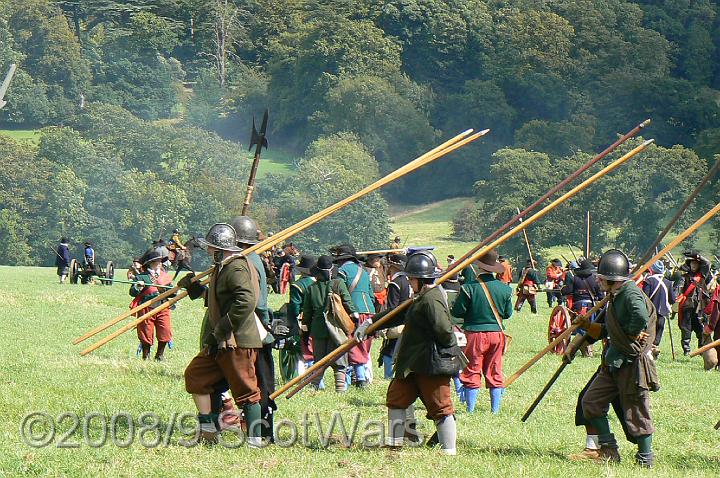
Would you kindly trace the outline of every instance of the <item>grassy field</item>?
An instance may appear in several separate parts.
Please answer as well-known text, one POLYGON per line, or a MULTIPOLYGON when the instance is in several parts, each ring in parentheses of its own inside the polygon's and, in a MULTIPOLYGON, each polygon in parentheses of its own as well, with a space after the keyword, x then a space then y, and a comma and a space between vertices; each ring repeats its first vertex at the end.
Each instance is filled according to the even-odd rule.
POLYGON ((36 144, 39 140, 39 130, 0 130, 0 135, 8 136, 18 141, 29 141, 36 144))
POLYGON ((410 208, 395 207, 391 212, 393 217, 391 221, 394 234, 400 236, 405 243, 405 247, 432 245, 436 247, 434 252, 440 262, 444 265, 445 258, 449 254, 453 254, 458 258, 474 246, 474 243, 457 241, 451 238, 452 228, 452 219, 461 208, 472 200, 461 198, 437 202, 426 206, 410 208))
MULTIPOLYGON (((381 449, 365 449, 357 443, 349 447, 334 442, 325 450, 320 444, 318 431, 310 430, 308 447, 300 444, 287 448, 273 446, 262 450, 214 448, 185 448, 177 443, 184 437, 176 431, 167 444, 152 448, 139 444, 139 431, 134 431, 135 443, 125 449, 111 442, 97 449, 88 445, 81 425, 64 443, 78 443, 78 448, 60 448, 61 435, 72 430, 69 417, 58 423, 55 438, 48 447, 32 448, 22 440, 19 429, 24 416, 39 410, 57 419, 64 411, 82 416, 94 412, 109 417, 124 412, 136 418, 146 411, 162 417, 161 430, 165 430, 173 414, 193 413, 192 399, 184 392, 183 370, 195 352, 202 308, 200 303, 183 301, 173 314, 174 346, 163 363, 143 362, 136 357, 137 338, 131 331, 86 357, 77 355, 81 347, 70 345, 73 338, 126 309, 129 299, 125 286, 57 285, 53 269, 0 267, 0 303, 3 313, 3 346, 0 350, 0 407, 0 476, 150 476, 193 477, 258 474, 265 476, 380 476, 384 477, 431 476, 503 476, 507 477, 624 476, 716 477, 720 468, 720 433, 711 428, 720 417, 717 402, 719 373, 703 373, 701 361, 682 358, 671 362, 667 339, 658 365, 663 389, 652 397, 657 430, 655 441, 657 464, 655 471, 638 470, 632 463, 633 448, 623 440, 620 447, 626 462, 618 466, 570 463, 563 457, 582 448, 585 433, 572 425, 576 394, 597 366, 598 359, 576 359, 526 424, 519 422, 522 414, 559 363, 557 357, 548 356, 506 391, 501 415, 491 416, 487 396, 483 394, 474 415, 458 410, 458 457, 442 457, 437 451, 421 448, 393 452, 381 449)), ((290 400, 280 399, 277 418, 300 421, 305 412, 318 413, 326 433, 333 412, 340 412, 349 428, 354 413, 360 413, 360 435, 366 420, 385 421, 384 394, 388 383, 379 378, 365 391, 352 390, 341 397, 331 392, 304 391, 290 400)), ((509 321, 509 331, 515 339, 504 363, 506 375, 514 371, 545 344, 548 310, 541 299, 540 313, 534 317, 527 308, 509 321)), ((101 422, 97 418, 89 422, 87 436, 96 441, 102 434, 101 422)), ((117 421, 118 440, 127 439, 129 429, 125 421, 117 421)), ((424 411, 417 407, 423 434, 432 432, 431 422, 423 419, 424 411)), ((285 298, 271 295, 271 303, 276 309, 285 298)), ((155 434, 145 435, 146 442, 151 442, 155 434)))

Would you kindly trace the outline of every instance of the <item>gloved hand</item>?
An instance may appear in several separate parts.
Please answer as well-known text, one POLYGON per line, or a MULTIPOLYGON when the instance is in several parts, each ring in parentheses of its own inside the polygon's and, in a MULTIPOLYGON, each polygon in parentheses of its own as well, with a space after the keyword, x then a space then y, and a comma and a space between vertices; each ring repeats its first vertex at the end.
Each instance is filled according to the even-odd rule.
POLYGON ((591 322, 589 317, 585 316, 580 316, 573 322, 578 325, 580 328, 584 329, 589 336, 596 340, 600 338, 602 334, 602 328, 601 324, 591 322))
POLYGON ((198 281, 193 280, 196 274, 190 272, 178 281, 178 286, 185 289, 188 293, 188 296, 193 300, 197 299, 203 295, 206 289, 202 284, 198 281))
POLYGON ((353 334, 354 339, 360 342, 367 339, 367 330, 372 323, 372 319, 369 319, 357 326, 353 334))
POLYGON ((568 364, 572 362, 576 354, 581 347, 585 341, 585 336, 578 334, 573 339, 568 345, 567 349, 563 355, 563 361, 567 362, 568 364))

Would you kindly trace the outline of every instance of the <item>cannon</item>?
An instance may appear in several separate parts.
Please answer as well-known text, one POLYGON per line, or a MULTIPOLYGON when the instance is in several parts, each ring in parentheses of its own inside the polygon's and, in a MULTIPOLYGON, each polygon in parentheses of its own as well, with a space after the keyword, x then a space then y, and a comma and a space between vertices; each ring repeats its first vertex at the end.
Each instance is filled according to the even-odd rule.
POLYGON ((108 285, 112 285, 113 283, 112 279, 114 279, 115 269, 112 261, 107 261, 105 268, 102 267, 97 264, 92 264, 85 262, 81 263, 75 259, 71 259, 69 266, 69 279, 71 284, 87 284, 94 281, 95 278, 100 279, 101 284, 108 285))

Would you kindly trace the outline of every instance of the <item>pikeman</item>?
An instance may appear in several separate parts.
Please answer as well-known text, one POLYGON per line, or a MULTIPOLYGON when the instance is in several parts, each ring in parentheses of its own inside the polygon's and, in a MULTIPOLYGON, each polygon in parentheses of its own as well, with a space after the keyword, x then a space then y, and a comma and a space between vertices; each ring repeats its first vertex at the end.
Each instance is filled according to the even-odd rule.
MULTIPOLYGON (((302 255, 296 269, 301 277, 290 286, 289 301, 287 307, 287 314, 289 333, 290 336, 295 337, 295 342, 300 344, 300 349, 305 368, 311 366, 314 362, 311 339, 308 329, 303 330, 301 322, 301 316, 305 294, 309 286, 316 282, 316 278, 313 276, 311 271, 317 263, 317 258, 309 255, 302 255)), ((301 374, 304 369, 297 371, 301 374)))
POLYGON ((503 386, 502 359, 506 343, 502 321, 509 319, 513 312, 512 301, 512 289, 496 278, 495 274, 501 274, 504 270, 504 266, 497 261, 498 253, 491 249, 474 263, 480 271, 476 281, 463 285, 457 299, 452 307, 452 315, 463 319, 462 327, 467 339, 465 352, 470 364, 459 374, 462 385, 460 396, 466 404, 468 413, 474 412, 483 376, 485 380, 485 387, 489 390, 492 414, 499 414, 503 386))
MULTIPOLYGON (((594 306, 596 302, 604 297, 604 295, 599 286, 595 272, 595 268, 590 260, 584 258, 578 267, 574 269, 562 288, 561 293, 569 298, 568 302, 572 304, 571 309, 579 315, 583 315, 594 306)), ((583 356, 587 357, 592 356, 593 351, 591 345, 584 341, 580 349, 583 356)), ((584 329, 578 329, 576 334, 582 335, 585 333, 584 329)), ((591 323, 595 321, 596 316, 594 313, 590 318, 591 323)))
POLYGON ((702 346, 703 325, 701 321, 702 312, 706 305, 709 297, 707 290, 707 285, 710 281, 710 262, 695 250, 691 250, 684 253, 686 260, 683 267, 686 272, 683 278, 682 292, 677 299, 679 306, 679 317, 678 321, 681 332, 683 353, 688 356, 690 349, 690 340, 694 332, 698 342, 698 347, 702 346))
MULTIPOLYGON (((704 333, 706 340, 717 341, 720 337, 720 287, 715 280, 713 293, 711 299, 704 311, 708 318, 708 322, 704 329, 704 333)), ((703 355, 706 370, 710 370, 719 367, 720 357, 720 345, 705 352, 703 355)))
MULTIPOLYGON (((338 278, 344 281, 352 299, 357 317, 358 326, 375 315, 373 296, 369 275, 359 263, 355 248, 349 244, 342 244, 332 249, 333 261, 338 266, 338 278)), ((348 362, 352 369, 354 382, 357 387, 362 388, 366 387, 371 380, 371 370, 369 366, 370 358, 371 340, 367 340, 350 350, 348 354, 348 362)))
MULTIPOLYGON (((597 275, 601 289, 612 296, 605 311, 603 323, 583 319, 580 323, 592 340, 606 339, 601 366, 584 393, 581 403, 583 415, 598 433, 599 450, 587 450, 579 455, 574 455, 570 459, 590 459, 600 462, 621 462, 616 439, 611 432, 608 417, 609 406, 618 399, 620 403, 621 420, 628 427, 626 432, 639 447, 634 459, 642 467, 653 467, 652 436, 655 430, 650 414, 650 401, 649 392, 659 390, 659 383, 654 361, 650 353, 655 336, 656 316, 655 307, 630 278, 630 261, 622 251, 614 249, 606 252, 599 261, 597 275)), ((574 340, 566 353, 566 359, 571 360, 578 347, 578 343, 583 337, 574 340)))
POLYGON ((565 273, 562 267, 562 262, 558 259, 553 259, 546 269, 546 292, 548 307, 552 308, 555 300, 557 299, 558 305, 563 305, 564 296, 559 292, 565 281, 565 273))
MULTIPOLYGON (((141 258, 142 270, 133 279, 138 283, 131 286, 129 292, 134 298, 129 307, 133 308, 158 296, 161 292, 154 285, 168 286, 172 283, 172 279, 165 271, 162 264, 166 258, 156 249, 149 249, 141 258)), ((162 361, 165 348, 172 338, 170 308, 166 308, 137 325, 137 335, 141 345, 143 360, 148 360, 156 333, 158 344, 155 356, 155 361, 162 361)), ((144 309, 138 313, 138 317, 146 312, 150 309, 144 309)))
MULTIPOLYGON (((255 369, 261 396, 260 402, 262 423, 261 438, 274 442, 273 429, 273 415, 277 407, 274 401, 269 399, 269 395, 274 392, 275 380, 273 354, 273 346, 274 338, 270 331, 270 315, 267 302, 268 298, 268 288, 264 265, 262 260, 256 252, 252 252, 246 255, 247 260, 255 269, 259 293, 255 312, 268 333, 263 342, 263 348, 258 351, 255 369)), ((241 250, 245 250, 259 242, 259 236, 260 232, 256 222, 248 216, 237 216, 230 221, 230 225, 234 228, 236 233, 237 245, 241 250)))
POLYGON ((533 314, 537 314, 537 310, 536 297, 538 286, 540 282, 532 259, 528 259, 526 266, 521 273, 516 290, 517 298, 515 305, 515 311, 520 312, 526 300, 530 303, 531 311, 533 314))
POLYGON ((664 331, 666 320, 672 311, 671 306, 676 300, 672 285, 669 280, 665 277, 665 266, 662 260, 657 260, 650 268, 650 275, 646 276, 643 282, 642 287, 643 292, 648 296, 655 306, 657 313, 657 319, 656 334, 653 346, 653 356, 657 359, 660 353, 660 348, 659 348, 664 331))
MULTIPOLYGON (((303 302, 302 311, 302 323, 309 332, 312 339, 314 360, 318 361, 333 351, 347 338, 346 334, 341 337, 335 335, 328 327, 325 315, 328 308, 329 294, 333 292, 340 296, 343 306, 347 313, 357 317, 356 309, 345 282, 339 279, 332 279, 333 259, 329 256, 320 256, 315 266, 311 270, 317 281, 307 288, 303 302)), ((334 372, 335 390, 338 394, 346 391, 346 378, 347 356, 345 353, 330 365, 334 372)), ((315 389, 319 389, 323 374, 319 374, 313 379, 312 384, 315 389)))
POLYGON ((248 260, 239 254, 235 230, 228 224, 219 223, 212 226, 204 239, 197 240, 205 248, 215 264, 208 289, 192 280, 193 273, 187 274, 179 283, 193 300, 206 294, 207 309, 201 329, 201 351, 190 363, 184 373, 186 391, 192 395, 198 411, 199 431, 199 440, 211 444, 217 443, 219 430, 218 415, 212 411, 211 394, 216 391, 216 385, 224 379, 228 382, 235 403, 243 410, 248 427, 248 445, 252 447, 262 446, 260 394, 255 368, 258 353, 263 346, 263 338, 268 334, 255 314, 259 294, 257 273, 248 260))
MULTIPOLYGON (((388 257, 387 268, 389 279, 387 294, 387 305, 386 310, 390 311, 413 296, 413 291, 408 279, 404 272, 407 257, 403 254, 393 254, 388 257)), ((383 340, 381 348, 379 365, 384 368, 384 379, 391 379, 393 375, 393 370, 392 363, 395 350, 398 339, 402 331, 403 325, 387 329, 383 331, 383 340)))
MULTIPOLYGON (((455 356, 458 363, 461 355, 453 329, 445 292, 441 286, 434 286, 434 281, 441 273, 433 254, 428 251, 420 251, 409 256, 405 269, 405 273, 415 294, 426 290, 411 306, 384 325, 382 329, 404 324, 395 360, 395 375, 388 388, 386 399, 389 429, 388 445, 392 447, 402 447, 407 432, 412 429, 412 419, 406 410, 420 397, 427 410, 427 418, 434 421, 437 431, 437 439, 443 453, 449 455, 456 455, 456 426, 450 388, 451 377, 460 370, 447 370, 434 360, 438 355, 437 349, 441 349, 455 356)), ((354 334, 355 339, 363 340, 367 337, 366 332, 373 320, 368 320, 358 327, 354 334)))

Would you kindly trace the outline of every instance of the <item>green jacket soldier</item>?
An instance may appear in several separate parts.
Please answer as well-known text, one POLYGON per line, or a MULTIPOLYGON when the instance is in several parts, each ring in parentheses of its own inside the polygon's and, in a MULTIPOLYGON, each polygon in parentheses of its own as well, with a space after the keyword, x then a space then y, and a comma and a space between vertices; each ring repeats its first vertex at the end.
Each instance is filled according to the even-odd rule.
POLYGON ((609 250, 600 258, 597 275, 602 289, 612 295, 608 305, 603 323, 591 323, 587 320, 580 324, 593 339, 607 339, 600 370, 590 385, 582 400, 583 413, 598 432, 600 445, 597 461, 620 462, 620 457, 616 440, 610 429, 608 418, 609 405, 619 397, 629 434, 637 441, 638 451, 635 457, 638 464, 644 467, 652 467, 654 460, 652 449, 652 435, 655 429, 651 418, 649 392, 659 391, 659 382, 651 351, 655 333, 656 312, 652 303, 629 277, 629 260, 621 250, 609 250))
MULTIPOLYGON (((255 364, 258 352, 263 347, 263 337, 266 333, 255 313, 258 297, 256 272, 246 259, 238 254, 240 250, 236 245, 235 230, 229 224, 214 224, 201 243, 212 257, 215 265, 206 294, 207 309, 201 328, 201 351, 190 363, 185 371, 185 381, 186 391, 192 394, 197 408, 200 427, 200 439, 209 443, 216 443, 218 430, 217 416, 211 412, 211 396, 217 383, 227 380, 235 402, 244 411, 248 427, 248 445, 260 447, 260 392, 255 370, 255 364)), ((180 281, 179 285, 186 288, 191 297, 198 297, 202 292, 198 282, 192 282, 190 274, 180 281)))
MULTIPOLYGON (((331 352, 347 339, 345 334, 338 335, 339 331, 329 329, 326 320, 325 315, 328 308, 328 300, 330 292, 334 292, 340 296, 344 307, 347 312, 357 317, 357 311, 344 281, 337 279, 331 279, 333 264, 331 256, 320 256, 312 270, 317 282, 309 286, 306 291, 303 302, 303 315, 302 322, 309 332, 312 342, 314 360, 317 362, 331 352)), ((335 384, 335 391, 339 393, 344 392, 346 376, 345 370, 348 365, 347 355, 345 354, 330 365, 334 372, 335 384)), ((313 380, 312 384, 317 390, 322 379, 322 375, 317 375, 313 380)))
MULTIPOLYGON (((406 432, 412 429, 407 410, 419 397, 427 408, 427 417, 435 422, 437 433, 437 439, 444 454, 456 455, 456 427, 450 389, 451 375, 434 372, 433 350, 437 348, 459 350, 453 330, 445 292, 442 287, 433 285, 440 272, 435 258, 428 250, 409 255, 405 270, 415 294, 423 291, 405 311, 384 324, 382 329, 404 324, 395 360, 395 375, 388 388, 386 402, 388 408, 389 436, 388 445, 395 447, 403 445, 406 432)), ((365 322, 354 334, 356 339, 364 340, 369 323, 365 322)))

